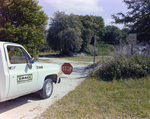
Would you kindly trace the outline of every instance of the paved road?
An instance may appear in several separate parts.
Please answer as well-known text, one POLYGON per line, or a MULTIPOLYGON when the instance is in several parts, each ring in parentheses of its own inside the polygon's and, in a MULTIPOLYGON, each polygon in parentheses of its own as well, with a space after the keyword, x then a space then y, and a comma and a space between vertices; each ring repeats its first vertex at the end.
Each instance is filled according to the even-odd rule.
MULTIPOLYGON (((71 62, 71 63, 73 66, 73 73, 70 75, 64 75, 62 72, 60 76, 62 80, 60 84, 54 84, 54 88, 52 96, 48 99, 41 99, 38 94, 34 93, 35 94, 30 94, 16 99, 1 103, 0 104, 0 119, 32 119, 37 116, 40 116, 41 113, 57 100, 58 100, 68 93, 69 91, 74 90, 76 86, 80 84, 85 78, 87 75, 88 71, 85 72, 84 69, 85 69, 85 65, 77 64, 75 62, 71 62)), ((65 62, 66 62, 65 60, 52 58, 48 61, 53 62, 61 65, 65 62)), ((68 60, 67 62, 69 62, 68 60)))

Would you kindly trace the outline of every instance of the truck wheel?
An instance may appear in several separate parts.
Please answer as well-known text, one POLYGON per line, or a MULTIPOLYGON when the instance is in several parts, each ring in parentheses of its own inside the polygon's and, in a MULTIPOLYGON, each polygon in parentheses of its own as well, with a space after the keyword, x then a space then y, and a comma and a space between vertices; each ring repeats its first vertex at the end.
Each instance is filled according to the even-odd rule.
POLYGON ((45 80, 44 83, 43 88, 39 91, 40 97, 45 99, 50 97, 52 95, 53 89, 53 83, 51 79, 49 78, 45 80))

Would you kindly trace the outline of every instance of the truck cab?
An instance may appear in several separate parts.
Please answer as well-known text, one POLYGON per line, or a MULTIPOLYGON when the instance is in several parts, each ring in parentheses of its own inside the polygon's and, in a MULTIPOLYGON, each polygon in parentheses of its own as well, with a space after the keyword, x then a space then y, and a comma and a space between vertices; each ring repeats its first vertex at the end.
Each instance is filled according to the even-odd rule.
POLYGON ((0 102, 1 102, 19 97, 20 96, 35 92, 38 92, 42 98, 48 98, 52 95, 53 89, 53 83, 60 83, 60 79, 59 74, 60 69, 59 65, 53 64, 49 64, 36 62, 35 63, 34 58, 32 58, 23 46, 19 44, 6 42, 0 42, 0 102))

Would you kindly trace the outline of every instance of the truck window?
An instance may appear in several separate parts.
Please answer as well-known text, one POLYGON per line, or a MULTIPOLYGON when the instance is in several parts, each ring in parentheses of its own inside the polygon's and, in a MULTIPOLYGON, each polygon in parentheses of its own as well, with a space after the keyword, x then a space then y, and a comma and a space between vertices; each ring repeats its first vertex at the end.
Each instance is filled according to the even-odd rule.
POLYGON ((9 54, 9 60, 11 64, 18 64, 23 63, 27 63, 26 57, 25 56, 21 47, 11 46, 7 46, 8 56, 9 54))

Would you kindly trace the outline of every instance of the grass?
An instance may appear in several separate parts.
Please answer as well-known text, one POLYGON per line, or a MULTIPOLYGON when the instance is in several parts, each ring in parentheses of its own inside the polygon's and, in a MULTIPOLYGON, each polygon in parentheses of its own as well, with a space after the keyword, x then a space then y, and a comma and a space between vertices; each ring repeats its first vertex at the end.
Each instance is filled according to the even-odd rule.
MULTIPOLYGON (((68 60, 72 61, 85 62, 93 62, 94 57, 92 56, 80 56, 78 57, 64 57, 62 58, 68 60)), ((100 57, 96 56, 95 58, 95 62, 102 61, 102 57, 100 57)))
POLYGON ((101 55, 106 55, 104 56, 108 55, 107 56, 109 55, 109 50, 108 52, 109 45, 107 44, 99 44, 98 49, 98 54, 101 55))
MULTIPOLYGON (((74 61, 74 64, 75 62, 79 64, 83 64, 88 65, 93 63, 93 57, 91 56, 81 56, 79 57, 62 57, 61 59, 69 60, 70 61, 74 61)), ((98 63, 102 62, 102 57, 100 57, 96 56, 95 59, 95 63, 97 63, 98 61, 98 63)), ((48 60, 50 59, 39 59, 40 62, 44 62, 47 63, 52 62, 48 60)), ((110 58, 108 57, 104 57, 104 61, 108 60, 110 58)), ((90 67, 92 67, 91 65, 90 67)))
POLYGON ((86 119, 117 118, 150 118, 150 76, 145 78, 133 80, 134 79, 116 81, 116 80, 109 82, 103 81, 99 79, 90 77, 85 80, 81 85, 76 88, 76 90, 70 92, 60 100, 51 106, 42 114, 40 118, 45 119, 86 119))
POLYGON ((39 57, 44 57, 42 56, 51 57, 59 57, 59 53, 61 52, 57 51, 59 52, 39 52, 39 57))

